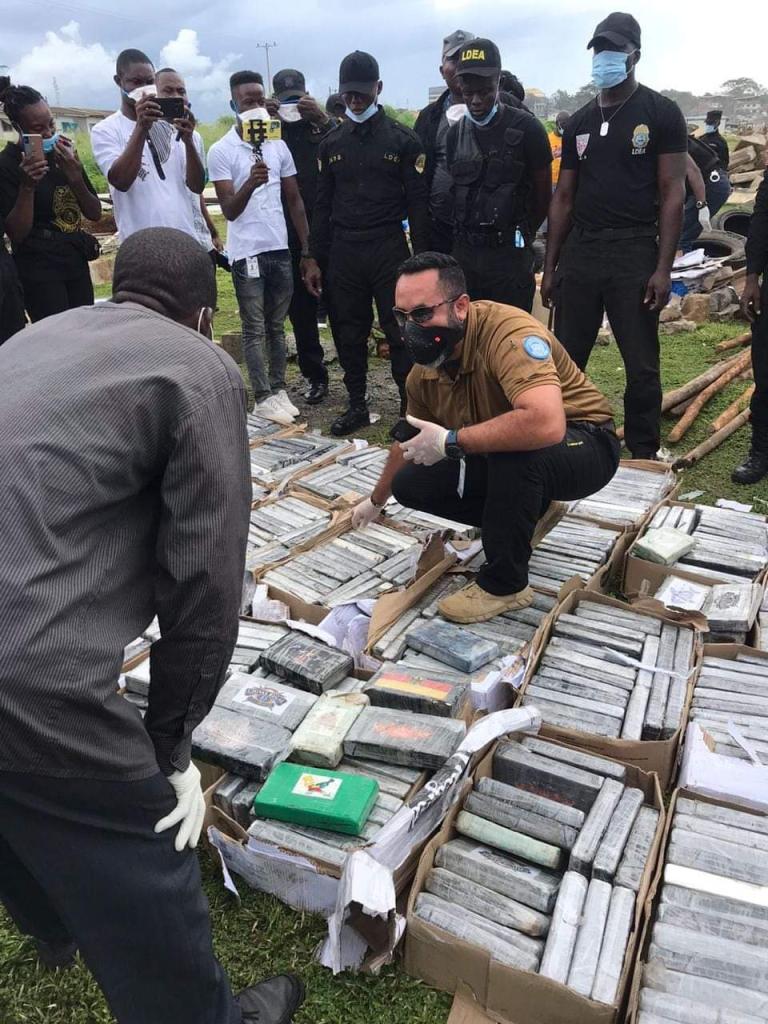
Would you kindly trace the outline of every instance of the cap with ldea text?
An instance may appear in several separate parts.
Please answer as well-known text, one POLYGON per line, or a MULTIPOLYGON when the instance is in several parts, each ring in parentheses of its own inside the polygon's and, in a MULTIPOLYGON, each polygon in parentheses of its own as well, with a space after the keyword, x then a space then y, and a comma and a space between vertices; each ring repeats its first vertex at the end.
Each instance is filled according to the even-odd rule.
POLYGON ((464 44, 475 38, 475 34, 466 30, 459 29, 444 38, 443 42, 442 55, 443 59, 458 57, 458 52, 464 44))
POLYGON ((379 82, 379 66, 374 57, 363 51, 358 50, 346 56, 341 63, 339 73, 339 93, 359 92, 366 93, 370 91, 371 85, 379 82))
POLYGON ((499 50, 495 43, 488 39, 476 38, 463 45, 458 53, 457 75, 477 75, 483 77, 492 77, 500 74, 502 66, 499 50))
POLYGON ((276 99, 281 101, 299 96, 306 92, 306 87, 304 75, 300 71, 293 69, 284 69, 276 73, 273 78, 273 91, 276 99))
POLYGON ((633 47, 640 50, 641 44, 641 30, 638 22, 631 14, 619 12, 612 12, 596 27, 593 37, 587 45, 588 49, 592 48, 600 40, 605 40, 615 45, 623 47, 633 47))

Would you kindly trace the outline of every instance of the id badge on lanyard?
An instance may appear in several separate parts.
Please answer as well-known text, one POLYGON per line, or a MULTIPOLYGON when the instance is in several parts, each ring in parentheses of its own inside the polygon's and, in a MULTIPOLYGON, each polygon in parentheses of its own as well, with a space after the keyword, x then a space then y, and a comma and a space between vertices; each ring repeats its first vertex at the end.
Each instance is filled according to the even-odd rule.
POLYGON ((260 272, 258 256, 246 257, 246 276, 249 278, 260 278, 260 272))

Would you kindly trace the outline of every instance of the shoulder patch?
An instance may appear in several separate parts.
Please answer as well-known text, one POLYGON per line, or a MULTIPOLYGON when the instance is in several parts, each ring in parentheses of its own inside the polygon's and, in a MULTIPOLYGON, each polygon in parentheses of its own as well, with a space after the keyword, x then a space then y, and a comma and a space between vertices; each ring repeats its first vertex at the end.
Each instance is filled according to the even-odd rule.
POLYGON ((421 174, 424 171, 426 162, 426 157, 424 153, 421 153, 417 158, 415 162, 415 168, 417 172, 421 174))
POLYGON ((551 353, 551 349, 549 343, 544 339, 538 336, 527 336, 523 342, 523 348, 527 355, 536 360, 544 360, 550 357, 551 353))

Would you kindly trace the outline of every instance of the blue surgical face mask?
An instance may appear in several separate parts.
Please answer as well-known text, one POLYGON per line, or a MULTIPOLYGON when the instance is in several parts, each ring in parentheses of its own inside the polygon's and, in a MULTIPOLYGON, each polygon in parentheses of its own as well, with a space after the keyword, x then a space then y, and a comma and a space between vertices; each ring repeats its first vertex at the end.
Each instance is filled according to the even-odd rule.
POLYGON ((365 110, 361 113, 354 113, 347 105, 346 110, 346 116, 356 123, 363 123, 369 119, 377 113, 378 107, 376 100, 365 110))
POLYGON ((717 131, 717 125, 705 124, 704 129, 705 133, 713 133, 717 131))
POLYGON ((597 89, 609 89, 619 85, 627 79, 629 73, 627 69, 627 60, 630 55, 624 52, 620 52, 606 50, 593 55, 592 80, 597 89))
POLYGON ((60 137, 60 133, 57 132, 49 138, 44 138, 42 141, 42 147, 45 154, 51 153, 54 149, 60 137))
POLYGON ((499 105, 497 101, 486 116, 480 119, 475 118, 467 108, 466 115, 471 122, 476 126, 483 127, 489 124, 498 111, 499 105))

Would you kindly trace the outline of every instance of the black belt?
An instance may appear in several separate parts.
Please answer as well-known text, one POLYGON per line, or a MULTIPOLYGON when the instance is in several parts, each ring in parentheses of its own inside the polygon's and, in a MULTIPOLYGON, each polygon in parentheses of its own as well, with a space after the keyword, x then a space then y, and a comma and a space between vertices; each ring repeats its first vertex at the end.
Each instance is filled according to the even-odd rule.
POLYGON ((581 227, 577 225, 572 229, 576 238, 586 241, 598 240, 607 241, 646 237, 655 239, 658 235, 658 227, 654 225, 643 225, 634 227, 593 229, 581 227))
POLYGON ((517 228, 506 231, 466 231, 459 228, 455 233, 455 240, 474 246, 494 248, 515 245, 517 228))
POLYGON ((615 434, 615 425, 614 420, 611 419, 598 423, 587 421, 567 421, 566 428, 576 428, 584 430, 585 432, 594 434, 603 432, 615 434))
POLYGON ((396 224, 385 225, 377 228, 365 229, 349 229, 336 226, 333 227, 333 239, 338 240, 354 242, 368 242, 378 240, 385 238, 403 236, 404 234, 401 221, 396 224))

